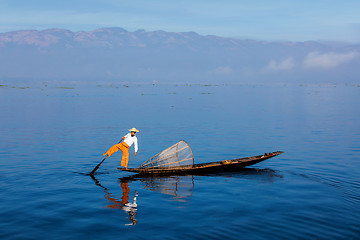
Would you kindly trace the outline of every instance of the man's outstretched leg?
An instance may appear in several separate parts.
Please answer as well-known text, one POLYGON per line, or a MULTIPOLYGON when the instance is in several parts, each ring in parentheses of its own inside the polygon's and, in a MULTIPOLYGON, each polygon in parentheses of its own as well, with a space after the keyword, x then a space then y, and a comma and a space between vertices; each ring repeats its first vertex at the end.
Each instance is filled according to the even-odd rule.
POLYGON ((120 144, 116 144, 112 146, 107 152, 103 154, 104 156, 108 155, 110 157, 113 153, 117 152, 120 148, 120 144))

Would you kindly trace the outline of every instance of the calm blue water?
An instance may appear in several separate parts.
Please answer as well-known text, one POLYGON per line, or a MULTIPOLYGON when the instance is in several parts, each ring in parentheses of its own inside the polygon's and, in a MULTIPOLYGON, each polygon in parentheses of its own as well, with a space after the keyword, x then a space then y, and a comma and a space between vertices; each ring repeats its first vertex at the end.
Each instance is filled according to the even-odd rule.
POLYGON ((0 239, 360 239, 360 87, 353 85, 282 85, 161 85, 131 84, 127 87, 120 84, 107 85, 58 83, 16 84, 3 82, 0 91, 0 239), (133 127, 139 128, 139 153, 135 158, 131 147, 129 167, 136 167, 155 154, 182 139, 186 140, 192 148, 197 163, 244 157, 280 150, 285 153, 239 172, 204 176, 190 176, 154 178, 140 178, 117 170, 120 164, 120 154, 115 154, 104 162, 93 179, 87 175, 102 159, 102 154, 133 127), (137 207, 125 206, 127 202, 132 203, 137 191, 137 207))

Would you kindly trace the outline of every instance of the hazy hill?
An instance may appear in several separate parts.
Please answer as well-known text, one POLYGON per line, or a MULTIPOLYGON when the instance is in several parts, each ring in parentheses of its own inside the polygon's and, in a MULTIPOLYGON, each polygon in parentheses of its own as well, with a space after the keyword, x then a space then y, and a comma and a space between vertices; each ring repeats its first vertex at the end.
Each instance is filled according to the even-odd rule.
POLYGON ((0 33, 0 79, 53 80, 97 80, 151 82, 155 80, 161 82, 240 82, 263 81, 329 82, 358 82, 360 75, 360 45, 330 44, 315 42, 271 42, 233 39, 214 36, 202 36, 193 32, 177 33, 160 31, 148 32, 141 30, 130 32, 120 28, 105 28, 87 32, 73 32, 61 29, 51 29, 40 31, 28 30, 0 33))

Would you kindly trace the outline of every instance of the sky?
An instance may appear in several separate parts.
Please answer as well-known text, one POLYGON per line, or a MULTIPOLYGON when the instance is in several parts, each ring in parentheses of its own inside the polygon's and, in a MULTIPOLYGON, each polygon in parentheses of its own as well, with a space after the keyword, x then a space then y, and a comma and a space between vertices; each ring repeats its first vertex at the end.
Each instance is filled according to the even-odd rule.
POLYGON ((300 1, 284 0, 255 0, 251 1, 235 0, 180 0, 176 1, 166 0, 61 0, 0 0, 0 32, 5 32, 18 30, 31 29, 41 30, 51 28, 61 28, 73 31, 89 31, 105 27, 121 27, 129 31, 141 29, 148 31, 162 30, 172 32, 196 32, 202 35, 213 35, 244 39, 252 39, 270 41, 337 41, 355 43, 360 43, 360 0, 304 0, 300 1))

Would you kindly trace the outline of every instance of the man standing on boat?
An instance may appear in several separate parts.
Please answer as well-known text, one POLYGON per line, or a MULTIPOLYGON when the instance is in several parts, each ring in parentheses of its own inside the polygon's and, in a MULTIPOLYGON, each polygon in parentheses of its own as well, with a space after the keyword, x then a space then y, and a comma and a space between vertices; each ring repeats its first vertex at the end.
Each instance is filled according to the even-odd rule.
POLYGON ((123 166, 126 170, 127 168, 129 157, 129 147, 133 144, 134 144, 135 152, 135 157, 137 154, 138 149, 138 145, 137 136, 136 138, 135 134, 140 131, 135 128, 131 128, 133 129, 129 129, 130 133, 126 134, 119 142, 119 143, 111 147, 107 152, 102 155, 106 156, 107 155, 109 157, 120 149, 122 151, 122 155, 121 166, 123 166))

